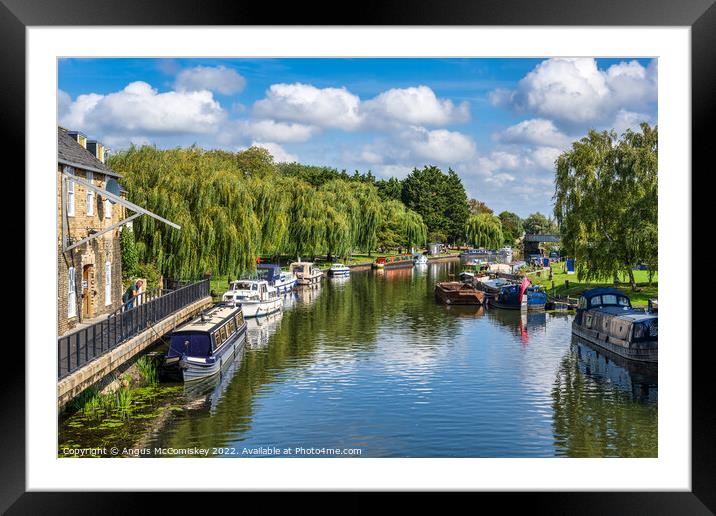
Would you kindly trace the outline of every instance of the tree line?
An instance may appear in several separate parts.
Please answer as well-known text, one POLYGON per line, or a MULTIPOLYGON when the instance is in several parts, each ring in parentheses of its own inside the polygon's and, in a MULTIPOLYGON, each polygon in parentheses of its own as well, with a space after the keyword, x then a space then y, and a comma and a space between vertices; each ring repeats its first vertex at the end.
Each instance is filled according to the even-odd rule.
POLYGON ((255 146, 238 153, 215 150, 207 151, 196 147, 161 150, 151 146, 133 147, 110 156, 107 164, 122 175, 129 200, 182 226, 178 231, 150 217, 140 217, 133 224, 135 262, 153 264, 165 274, 177 277, 196 277, 206 272, 236 276, 255 270, 257 257, 301 256, 311 258, 325 254, 329 259, 344 258, 357 251, 370 252, 380 246, 409 248, 424 245, 427 240, 427 228, 421 216, 399 201, 386 201, 371 176, 341 173, 333 169, 295 164, 277 165, 268 151, 255 146))

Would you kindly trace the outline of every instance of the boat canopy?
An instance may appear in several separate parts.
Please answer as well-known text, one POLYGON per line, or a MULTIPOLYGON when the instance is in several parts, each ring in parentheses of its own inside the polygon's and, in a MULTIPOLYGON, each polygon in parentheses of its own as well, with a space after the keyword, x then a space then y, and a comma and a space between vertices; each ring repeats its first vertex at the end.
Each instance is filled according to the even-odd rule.
POLYGON ((620 291, 616 289, 608 287, 600 287, 598 288, 591 289, 582 293, 579 303, 578 308, 583 309, 599 306, 608 306, 631 307, 630 299, 620 291))
POLYGON ((281 273, 281 269, 279 265, 275 264, 257 264, 257 271, 261 278, 271 282, 280 277, 281 273))

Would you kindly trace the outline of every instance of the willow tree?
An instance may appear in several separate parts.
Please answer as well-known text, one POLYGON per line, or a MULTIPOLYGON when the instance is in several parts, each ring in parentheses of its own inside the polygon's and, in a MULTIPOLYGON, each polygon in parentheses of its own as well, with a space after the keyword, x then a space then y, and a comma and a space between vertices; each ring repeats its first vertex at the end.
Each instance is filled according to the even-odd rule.
POLYGON ((643 123, 639 132, 628 130, 619 138, 614 131, 590 131, 587 136, 572 144, 571 149, 560 155, 556 162, 555 197, 554 213, 560 225, 563 245, 577 258, 578 277, 588 280, 612 277, 616 279, 621 272, 626 274, 634 290, 636 286, 633 271, 634 265, 642 260, 656 266, 658 253, 657 228, 658 191, 657 176, 658 154, 658 129, 643 123))
POLYGON ((383 209, 382 202, 377 189, 373 184, 354 182, 350 184, 358 202, 360 207, 360 215, 357 229, 357 233, 354 241, 357 248, 367 251, 369 255, 377 244, 377 233, 383 217, 383 209))
POLYGON ((325 202, 322 196, 318 195, 313 187, 301 180, 292 180, 292 196, 289 211, 289 231, 287 248, 291 254, 298 256, 309 256, 314 257, 323 251, 325 242, 326 220, 325 202))
POLYGON ((245 183, 243 175, 225 156, 209 153, 197 148, 165 150, 144 146, 140 148, 133 147, 112 156, 108 162, 111 167, 122 174, 129 200, 180 225, 180 231, 149 217, 141 217, 133 224, 139 260, 145 263, 154 263, 162 272, 175 277, 197 277, 206 272, 237 275, 253 269, 258 251, 260 229, 253 207, 253 198, 245 183))
POLYGON ((480 214, 469 217, 466 226, 466 236, 469 243, 476 247, 495 249, 503 245, 504 239, 500 218, 489 213, 480 213, 480 214))

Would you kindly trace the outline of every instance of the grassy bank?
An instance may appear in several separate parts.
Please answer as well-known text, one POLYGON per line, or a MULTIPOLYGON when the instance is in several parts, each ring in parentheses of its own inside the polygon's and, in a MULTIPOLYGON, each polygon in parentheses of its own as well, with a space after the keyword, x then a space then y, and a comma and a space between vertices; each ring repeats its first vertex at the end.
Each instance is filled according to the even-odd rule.
POLYGON ((554 294, 560 296, 567 296, 576 297, 586 290, 598 287, 612 287, 621 291, 631 299, 633 305, 644 306, 648 304, 648 299, 658 298, 658 273, 654 274, 651 286, 648 285, 648 271, 633 271, 637 285, 637 292, 632 291, 626 274, 620 274, 619 283, 615 285, 611 279, 595 280, 588 282, 578 280, 576 274, 567 275, 565 271, 565 263, 553 264, 553 277, 550 282, 548 272, 543 270, 540 276, 535 273, 530 273, 529 277, 533 284, 541 285, 552 295, 552 283, 554 283, 554 294), (569 283, 568 287, 565 282, 569 283))

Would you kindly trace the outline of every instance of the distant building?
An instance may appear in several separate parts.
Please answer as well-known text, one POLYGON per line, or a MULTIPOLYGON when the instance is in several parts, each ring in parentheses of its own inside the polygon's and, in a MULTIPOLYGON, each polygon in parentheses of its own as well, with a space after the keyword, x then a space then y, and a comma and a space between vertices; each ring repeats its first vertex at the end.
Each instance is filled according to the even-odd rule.
POLYGON ((57 186, 57 253, 58 275, 57 294, 58 298, 57 331, 61 335, 72 329, 84 319, 111 313, 121 306, 122 288, 121 254, 119 239, 120 226, 75 247, 68 248, 88 237, 119 222, 124 216, 124 207, 68 178, 63 185, 63 177, 70 176, 80 178, 104 190, 109 182, 121 177, 104 164, 106 150, 100 142, 90 140, 81 132, 58 127, 57 186))

